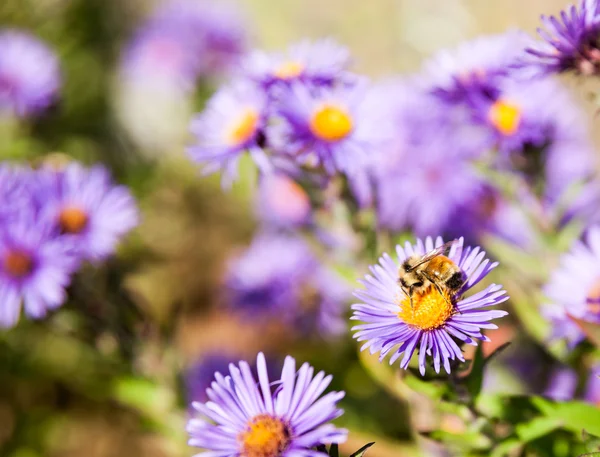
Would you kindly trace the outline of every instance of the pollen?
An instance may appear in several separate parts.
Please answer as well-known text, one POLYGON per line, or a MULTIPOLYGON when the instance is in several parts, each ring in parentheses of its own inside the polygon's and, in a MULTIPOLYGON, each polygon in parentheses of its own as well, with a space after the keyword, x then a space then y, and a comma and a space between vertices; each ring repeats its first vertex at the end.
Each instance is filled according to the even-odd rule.
POLYGON ((304 70, 304 65, 296 61, 286 61, 279 66, 273 73, 276 78, 284 80, 289 80, 297 77, 301 75, 304 70))
POLYGON ((87 227, 89 220, 88 216, 85 211, 75 206, 67 206, 59 213, 59 225, 62 233, 67 234, 79 234, 87 227))
POLYGON ((245 457, 279 457, 287 447, 290 441, 290 434, 288 426, 280 419, 267 414, 260 414, 250 420, 246 430, 238 436, 242 449, 241 455, 245 457))
POLYGON ((251 139, 256 133, 259 121, 259 116, 256 110, 248 108, 237 118, 232 122, 227 134, 227 138, 229 143, 234 146, 242 145, 251 139))
POLYGON ((6 253, 3 264, 5 271, 12 276, 16 278, 21 278, 27 275, 32 271, 34 263, 30 254, 22 250, 14 249, 16 250, 11 250, 6 253))
POLYGON ((517 105, 509 101, 500 99, 498 100, 492 105, 488 114, 489 120, 498 131, 504 135, 509 136, 515 134, 521 122, 521 108, 517 105))
POLYGON ((403 295, 399 298, 400 311, 398 315, 401 320, 407 324, 423 330, 432 330, 443 326, 455 312, 455 308, 451 296, 445 292, 443 296, 435 287, 431 286, 422 293, 414 293, 411 307, 410 298, 403 295))
POLYGON ((348 136, 353 128, 353 121, 350 115, 341 107, 329 105, 324 105, 315 111, 310 123, 312 133, 321 139, 328 141, 338 141, 348 136))

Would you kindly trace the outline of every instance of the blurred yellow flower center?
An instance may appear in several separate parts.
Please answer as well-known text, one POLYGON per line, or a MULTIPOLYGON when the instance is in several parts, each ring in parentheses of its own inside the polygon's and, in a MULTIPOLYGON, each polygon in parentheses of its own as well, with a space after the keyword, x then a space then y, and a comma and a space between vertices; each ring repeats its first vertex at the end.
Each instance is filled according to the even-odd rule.
POLYGON ((515 104, 505 100, 499 99, 491 107, 488 115, 490 121, 498 131, 504 135, 513 135, 517 130, 520 124, 521 118, 521 108, 515 104))
POLYGON ((231 145, 240 145, 250 140, 255 133, 256 132, 259 120, 259 115, 254 109, 246 109, 244 113, 237 118, 232 124, 228 132, 228 139, 231 145))
POLYGON ((600 313, 600 277, 593 285, 589 291, 587 295, 586 300, 588 307, 588 311, 592 313, 600 313))
POLYGON ((249 421, 247 430, 239 435, 238 438, 242 446, 242 456, 247 457, 279 457, 287 447, 290 440, 290 435, 288 427, 279 419, 266 414, 262 414, 255 417, 249 421))
POLYGON ((304 66, 300 63, 296 61, 286 61, 279 66, 274 72, 274 76, 280 79, 287 80, 295 78, 299 76, 304 70, 304 66))
POLYGON ((33 260, 29 254, 23 251, 19 250, 10 250, 6 255, 4 259, 4 268, 11 276, 19 278, 25 276, 30 273, 33 268, 33 260))
POLYGON ((422 330, 431 330, 443 326, 447 321, 455 312, 455 308, 452 302, 452 297, 445 291, 443 296, 435 287, 431 286, 424 293, 414 293, 412 301, 413 306, 411 309, 410 299, 402 294, 399 300, 400 310, 398 314, 399 318, 407 324, 418 328, 422 330))
POLYGON ((62 233, 73 234, 81 233, 86 227, 88 223, 88 215, 84 211, 77 207, 73 206, 67 206, 60 212, 59 219, 59 223, 62 233))
POLYGON ((331 141, 337 141, 346 137, 353 130, 353 121, 349 114, 342 108, 330 105, 324 105, 314 112, 313 116, 310 123, 310 128, 314 135, 324 140, 331 141))

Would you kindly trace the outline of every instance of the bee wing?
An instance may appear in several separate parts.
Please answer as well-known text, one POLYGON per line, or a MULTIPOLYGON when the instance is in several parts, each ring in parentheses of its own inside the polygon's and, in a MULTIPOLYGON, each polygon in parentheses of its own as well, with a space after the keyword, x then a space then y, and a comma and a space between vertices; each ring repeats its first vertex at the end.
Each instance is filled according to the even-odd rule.
POLYGON ((456 239, 451 241, 447 242, 440 246, 430 251, 423 256, 418 263, 410 269, 413 270, 422 265, 430 261, 434 258, 440 255, 443 255, 448 253, 451 247, 457 240, 456 239))

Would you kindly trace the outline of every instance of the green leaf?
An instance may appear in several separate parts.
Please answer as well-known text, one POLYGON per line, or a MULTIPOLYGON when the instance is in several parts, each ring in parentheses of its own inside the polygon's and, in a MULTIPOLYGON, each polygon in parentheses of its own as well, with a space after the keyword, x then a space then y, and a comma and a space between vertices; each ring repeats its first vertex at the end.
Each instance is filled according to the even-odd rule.
POLYGON ((329 452, 329 456, 332 457, 339 457, 339 453, 338 444, 331 444, 330 447, 329 452))
POLYGON ((576 401, 557 403, 547 400, 541 397, 532 397, 531 401, 540 411, 544 415, 550 418, 554 418, 561 421, 565 429, 570 430, 578 434, 583 430, 592 435, 600 436, 600 410, 596 407, 586 403, 576 401))
POLYGON ((529 442, 541 437, 553 431, 562 426, 562 421, 557 418, 549 417, 538 417, 529 422, 520 424, 515 427, 515 430, 522 442, 529 442))
POLYGON ((491 453, 490 452, 490 457, 505 457, 509 455, 514 455, 514 451, 515 451, 523 446, 519 440, 512 438, 514 439, 509 439, 501 443, 493 449, 491 453))
POLYGON ((375 444, 375 442, 370 442, 362 447, 351 455, 350 457, 362 457, 365 453, 371 446, 375 444))

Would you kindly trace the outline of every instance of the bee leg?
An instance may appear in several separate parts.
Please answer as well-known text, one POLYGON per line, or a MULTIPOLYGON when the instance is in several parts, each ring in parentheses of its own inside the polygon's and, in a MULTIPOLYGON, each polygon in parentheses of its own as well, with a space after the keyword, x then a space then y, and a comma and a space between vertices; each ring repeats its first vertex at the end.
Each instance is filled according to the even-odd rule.
POLYGON ((427 274, 423 273, 426 278, 427 279, 431 282, 440 294, 450 306, 454 307, 454 304, 447 297, 443 292, 442 288, 439 285, 436 281, 427 274))

